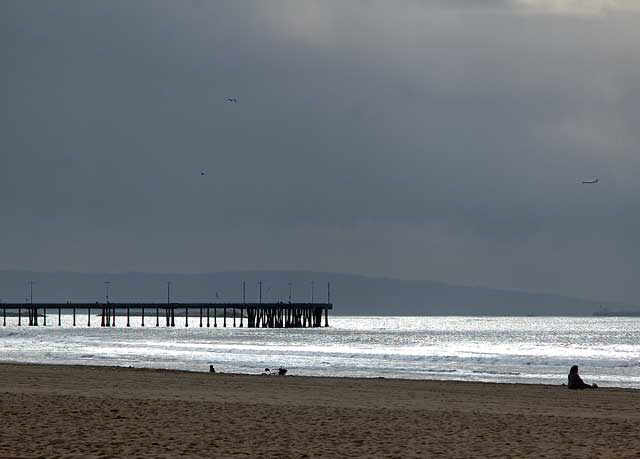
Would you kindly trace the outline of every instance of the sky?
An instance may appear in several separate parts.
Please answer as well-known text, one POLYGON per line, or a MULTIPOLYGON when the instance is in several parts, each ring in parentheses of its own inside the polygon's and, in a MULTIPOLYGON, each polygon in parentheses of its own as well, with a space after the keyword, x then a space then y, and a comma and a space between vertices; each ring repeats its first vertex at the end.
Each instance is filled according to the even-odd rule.
POLYGON ((634 1, 594 0, 241 0, 38 1, 6 0, 0 2, 0 269, 93 272, 208 272, 249 269, 285 269, 339 272, 571 295, 640 304, 640 30, 640 9, 634 1), (597 185, 582 185, 580 181, 597 177, 597 185))

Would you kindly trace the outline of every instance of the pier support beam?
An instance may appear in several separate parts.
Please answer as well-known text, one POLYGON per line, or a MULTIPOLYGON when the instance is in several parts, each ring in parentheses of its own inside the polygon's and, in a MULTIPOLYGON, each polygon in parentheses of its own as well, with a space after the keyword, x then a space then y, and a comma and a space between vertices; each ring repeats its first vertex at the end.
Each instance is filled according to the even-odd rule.
MULTIPOLYGON (((200 311, 193 316, 199 317, 198 326, 203 328, 205 308, 207 317, 206 326, 211 327, 211 309, 213 309, 214 322, 213 326, 217 327, 218 309, 222 309, 222 327, 275 328, 316 328, 329 326, 329 309, 333 309, 333 305, 328 303, 226 303, 222 302, 206 303, 171 303, 164 306, 151 303, 42 303, 35 305, 27 303, 0 303, 2 318, 2 326, 6 326, 6 310, 18 312, 18 326, 22 326, 22 309, 26 309, 31 326, 53 326, 56 322, 50 323, 49 311, 58 309, 58 327, 62 326, 61 312, 63 308, 72 314, 73 326, 77 326, 77 307, 87 311, 87 326, 91 327, 91 307, 98 309, 102 327, 116 327, 118 308, 124 318, 126 314, 126 327, 131 327, 136 325, 147 326, 146 307, 156 307, 156 327, 159 326, 160 308, 164 308, 167 327, 175 327, 176 310, 184 310, 185 318, 185 327, 189 327, 190 309, 196 308, 200 311), (136 309, 141 312, 141 320, 138 324, 135 320, 136 309), (40 307, 42 311, 42 320, 38 320, 40 307), (131 320, 132 312, 134 317, 133 326, 131 320), (230 307, 234 311, 227 311, 230 307), (245 313, 247 321, 245 325, 245 313)), ((180 320, 180 312, 178 311, 178 323, 180 320)))

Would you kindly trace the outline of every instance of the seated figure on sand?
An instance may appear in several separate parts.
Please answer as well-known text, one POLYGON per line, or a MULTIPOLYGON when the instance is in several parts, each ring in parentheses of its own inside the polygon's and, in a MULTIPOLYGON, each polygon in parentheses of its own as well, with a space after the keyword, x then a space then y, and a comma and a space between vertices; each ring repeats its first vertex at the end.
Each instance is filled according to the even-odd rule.
POLYGON ((578 372, 578 367, 579 366, 575 365, 571 367, 568 377, 568 389, 589 389, 599 387, 595 384, 591 385, 585 383, 579 375, 578 372))

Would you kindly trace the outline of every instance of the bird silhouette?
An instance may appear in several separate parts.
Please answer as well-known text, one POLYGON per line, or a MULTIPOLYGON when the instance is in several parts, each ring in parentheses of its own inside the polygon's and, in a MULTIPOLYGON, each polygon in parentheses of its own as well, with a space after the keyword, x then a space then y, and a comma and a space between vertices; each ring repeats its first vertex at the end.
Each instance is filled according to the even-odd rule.
POLYGON ((595 178, 591 180, 584 180, 580 183, 585 184, 594 184, 599 182, 599 179, 597 178, 595 178))
POLYGON ((226 98, 227 102, 237 103, 238 101, 239 100, 235 97, 231 98, 226 98))

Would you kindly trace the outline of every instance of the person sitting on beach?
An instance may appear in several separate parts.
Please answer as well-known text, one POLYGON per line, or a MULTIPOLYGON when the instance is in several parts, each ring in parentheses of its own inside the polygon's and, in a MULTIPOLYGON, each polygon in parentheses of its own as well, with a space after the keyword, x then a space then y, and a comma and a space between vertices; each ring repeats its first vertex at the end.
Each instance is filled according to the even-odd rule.
POLYGON ((571 367, 568 377, 568 389, 589 389, 599 387, 595 384, 591 385, 585 383, 579 375, 578 372, 578 367, 579 366, 575 365, 571 367))
POLYGON ((212 364, 211 366, 210 364, 209 369, 209 370, 211 373, 215 373, 215 369, 212 364))

